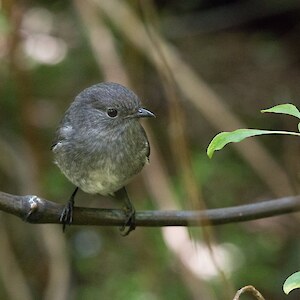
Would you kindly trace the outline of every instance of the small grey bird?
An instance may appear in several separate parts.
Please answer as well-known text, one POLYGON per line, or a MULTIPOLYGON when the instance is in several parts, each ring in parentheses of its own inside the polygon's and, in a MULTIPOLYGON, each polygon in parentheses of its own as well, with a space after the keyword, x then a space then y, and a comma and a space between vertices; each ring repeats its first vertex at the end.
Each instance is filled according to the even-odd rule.
POLYGON ((84 192, 92 194, 111 195, 125 203, 126 221, 122 229, 123 235, 127 235, 130 231, 135 229, 135 210, 127 194, 125 186, 134 175, 139 173, 149 159, 150 147, 145 131, 139 122, 139 118, 156 116, 151 112, 142 107, 139 98, 130 90, 120 84, 107 82, 94 85, 82 91, 75 99, 66 112, 56 132, 56 137, 52 146, 55 162, 63 173, 76 187, 61 215, 60 220, 64 228, 72 223, 72 218, 75 196, 79 188, 84 192))

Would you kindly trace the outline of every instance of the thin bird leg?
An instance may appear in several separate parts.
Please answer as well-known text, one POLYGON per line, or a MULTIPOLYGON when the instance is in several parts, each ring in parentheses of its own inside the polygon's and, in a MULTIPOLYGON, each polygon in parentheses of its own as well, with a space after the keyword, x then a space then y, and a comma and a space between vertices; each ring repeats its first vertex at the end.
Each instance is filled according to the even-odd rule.
POLYGON ((75 196, 78 190, 78 187, 76 187, 69 200, 63 210, 60 216, 60 221, 63 225, 63 232, 65 231, 66 225, 71 225, 71 224, 73 220, 73 211, 75 200, 75 196))
POLYGON ((122 188, 116 192, 115 193, 115 197, 119 200, 120 200, 124 201, 125 205, 124 209, 126 217, 124 225, 120 228, 121 234, 123 236, 127 236, 131 231, 135 230, 136 226, 135 221, 135 209, 129 198, 126 190, 124 186, 123 188, 122 188))

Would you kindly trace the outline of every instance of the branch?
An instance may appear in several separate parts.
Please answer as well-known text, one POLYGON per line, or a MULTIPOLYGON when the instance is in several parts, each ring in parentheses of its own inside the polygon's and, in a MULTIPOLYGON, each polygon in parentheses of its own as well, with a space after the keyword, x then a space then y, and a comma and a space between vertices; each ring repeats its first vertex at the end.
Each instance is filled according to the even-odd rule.
MULTIPOLYGON (((211 209, 200 211, 140 211, 136 213, 136 225, 146 227, 179 226, 197 226, 218 225, 252 220, 290 213, 300 210, 300 196, 288 197, 256 203, 225 208, 211 209)), ((0 192, 0 210, 19 217, 25 221, 31 223, 54 223, 59 224, 59 218, 64 206, 60 204, 32 195, 18 196, 0 192)), ((73 225, 90 225, 113 226, 122 226, 126 218, 124 211, 120 209, 107 209, 91 208, 75 207, 73 215, 73 225)))

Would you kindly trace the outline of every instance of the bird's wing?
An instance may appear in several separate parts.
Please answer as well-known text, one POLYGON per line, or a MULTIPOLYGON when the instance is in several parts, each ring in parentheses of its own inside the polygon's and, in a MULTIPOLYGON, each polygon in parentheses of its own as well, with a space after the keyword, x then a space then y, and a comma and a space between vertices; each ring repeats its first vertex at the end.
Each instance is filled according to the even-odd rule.
POLYGON ((51 150, 54 150, 58 143, 62 143, 63 141, 67 140, 72 136, 74 132, 74 129, 70 122, 65 121, 67 122, 61 122, 61 126, 57 129, 56 134, 56 136, 51 146, 51 150))
POLYGON ((147 159, 148 164, 150 160, 150 151, 151 153, 150 148, 150 144, 148 140, 146 142, 147 151, 146 155, 147 159))

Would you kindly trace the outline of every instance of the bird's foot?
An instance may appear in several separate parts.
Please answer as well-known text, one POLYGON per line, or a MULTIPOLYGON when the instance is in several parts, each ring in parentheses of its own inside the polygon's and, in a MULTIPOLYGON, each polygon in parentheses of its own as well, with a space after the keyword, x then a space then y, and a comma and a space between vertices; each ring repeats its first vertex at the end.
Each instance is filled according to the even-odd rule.
POLYGON ((63 232, 65 231, 66 225, 71 225, 73 220, 73 215, 74 201, 71 201, 70 199, 62 211, 61 215, 60 216, 60 221, 63 225, 62 230, 63 228, 63 232))
POLYGON ((126 217, 124 225, 120 228, 121 235, 124 236, 128 236, 131 231, 135 230, 136 226, 135 219, 135 210, 133 206, 129 206, 131 207, 125 207, 124 210, 126 217))
POLYGON ((75 196, 78 190, 78 187, 76 187, 70 198, 68 202, 62 211, 60 217, 60 223, 64 224, 62 228, 64 233, 66 226, 67 225, 71 225, 73 220, 73 213, 75 200, 75 196))
POLYGON ((135 209, 131 202, 129 198, 126 190, 124 186, 123 188, 122 188, 115 192, 115 198, 123 201, 125 205, 124 210, 125 216, 125 220, 124 224, 120 229, 121 234, 122 236, 126 236, 132 231, 136 228, 136 224, 135 209))

